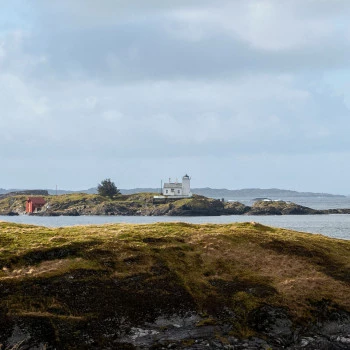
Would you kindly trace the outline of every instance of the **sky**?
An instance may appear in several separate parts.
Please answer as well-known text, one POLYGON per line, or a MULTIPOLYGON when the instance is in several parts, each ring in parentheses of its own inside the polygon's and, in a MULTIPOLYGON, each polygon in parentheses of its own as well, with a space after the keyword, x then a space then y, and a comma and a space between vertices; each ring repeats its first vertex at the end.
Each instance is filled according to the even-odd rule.
POLYGON ((119 188, 159 187, 162 180, 181 178, 187 172, 192 178, 191 187, 229 188, 274 188, 342 194, 350 194, 349 176, 350 168, 350 2, 346 0, 112 0, 0 0, 0 188, 53 188, 77 190, 94 187, 105 178, 111 178, 119 188))

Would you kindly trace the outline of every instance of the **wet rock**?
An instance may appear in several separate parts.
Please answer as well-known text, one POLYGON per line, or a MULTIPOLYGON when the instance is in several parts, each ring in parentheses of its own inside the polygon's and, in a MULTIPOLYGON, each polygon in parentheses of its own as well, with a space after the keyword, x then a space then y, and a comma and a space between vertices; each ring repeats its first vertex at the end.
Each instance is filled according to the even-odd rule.
POLYGON ((274 343, 283 346, 290 345, 293 341, 293 324, 288 314, 285 309, 270 306, 266 305, 252 313, 250 322, 253 329, 262 334, 273 340, 274 343))
POLYGON ((6 214, 8 216, 18 216, 19 214, 19 213, 11 211, 6 214))

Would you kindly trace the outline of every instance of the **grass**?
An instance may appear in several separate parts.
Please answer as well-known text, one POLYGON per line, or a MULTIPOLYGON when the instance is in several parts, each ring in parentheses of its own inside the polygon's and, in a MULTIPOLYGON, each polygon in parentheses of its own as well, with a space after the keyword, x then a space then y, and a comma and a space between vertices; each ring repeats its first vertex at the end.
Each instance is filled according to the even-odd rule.
POLYGON ((29 196, 13 196, 11 197, 7 197, 3 199, 0 200, 0 213, 5 213, 11 211, 17 210, 25 212, 25 204, 28 197, 29 196))
POLYGON ((266 304, 285 308, 297 323, 312 319, 315 305, 326 300, 332 305, 350 312, 350 241, 333 239, 324 236, 268 227, 254 223, 243 223, 219 225, 207 224, 164 223, 135 225, 125 224, 78 226, 62 228, 48 228, 0 222, 0 308, 8 310, 8 314, 25 315, 40 315, 49 319, 56 317, 73 317, 83 320, 97 319, 114 308, 132 318, 146 317, 151 309, 157 306, 172 312, 176 309, 194 308, 207 316, 211 323, 226 307, 234 311, 235 318, 226 317, 234 327, 236 335, 246 336, 254 334, 249 325, 249 317, 253 311, 266 304), (107 306, 102 306, 98 301, 104 300, 107 306))

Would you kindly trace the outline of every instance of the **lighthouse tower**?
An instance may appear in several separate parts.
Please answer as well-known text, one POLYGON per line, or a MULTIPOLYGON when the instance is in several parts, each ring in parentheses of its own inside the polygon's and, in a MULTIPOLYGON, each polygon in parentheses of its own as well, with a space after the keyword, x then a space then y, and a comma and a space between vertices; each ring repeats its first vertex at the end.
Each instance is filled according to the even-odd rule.
POLYGON ((182 195, 185 196, 190 196, 192 195, 190 189, 190 177, 186 174, 182 179, 182 195))

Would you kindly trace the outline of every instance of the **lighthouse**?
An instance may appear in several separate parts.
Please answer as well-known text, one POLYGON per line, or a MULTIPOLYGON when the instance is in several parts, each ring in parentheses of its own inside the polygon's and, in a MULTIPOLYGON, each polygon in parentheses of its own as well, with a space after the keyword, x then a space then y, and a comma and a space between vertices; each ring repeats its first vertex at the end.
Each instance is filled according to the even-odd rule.
POLYGON ((169 182, 164 183, 162 190, 162 195, 167 197, 178 198, 183 198, 190 197, 192 196, 190 188, 190 178, 186 173, 186 175, 182 177, 182 182, 180 183, 176 180, 177 181, 173 182, 169 178, 169 182))
POLYGON ((191 196, 190 187, 190 177, 186 174, 182 179, 182 195, 185 196, 191 196))

